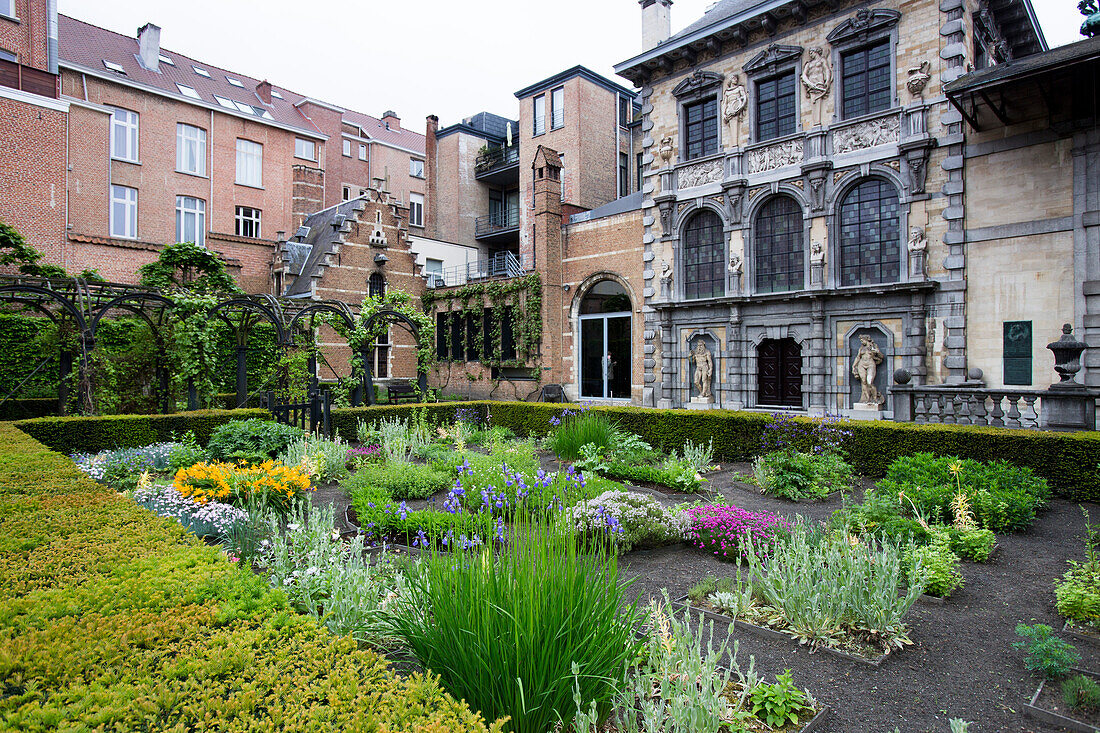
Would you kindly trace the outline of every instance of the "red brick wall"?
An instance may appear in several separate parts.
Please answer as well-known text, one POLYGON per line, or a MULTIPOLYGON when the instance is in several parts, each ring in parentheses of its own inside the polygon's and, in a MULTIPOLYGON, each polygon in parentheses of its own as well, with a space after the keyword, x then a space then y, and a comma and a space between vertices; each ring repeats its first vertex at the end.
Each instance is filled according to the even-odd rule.
POLYGON ((20 63, 40 69, 48 71, 47 31, 47 3, 42 0, 14 0, 14 13, 18 22, 0 16, 0 48, 16 54, 20 63))

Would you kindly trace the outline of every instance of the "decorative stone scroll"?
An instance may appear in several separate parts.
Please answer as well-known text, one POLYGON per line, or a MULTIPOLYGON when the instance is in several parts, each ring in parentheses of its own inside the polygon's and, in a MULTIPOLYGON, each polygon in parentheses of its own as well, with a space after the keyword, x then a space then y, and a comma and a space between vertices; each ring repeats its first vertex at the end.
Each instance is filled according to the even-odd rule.
POLYGON ((753 174, 765 172, 788 165, 799 164, 804 160, 804 141, 799 139, 784 142, 753 150, 748 153, 747 159, 748 173, 753 174))
POLYGON ((841 154, 869 148, 883 144, 898 142, 900 130, 899 118, 896 114, 885 117, 873 119, 835 130, 833 134, 833 154, 841 154))
POLYGON ((683 189, 721 182, 723 175, 721 160, 713 160, 695 164, 679 169, 677 176, 678 188, 683 189))

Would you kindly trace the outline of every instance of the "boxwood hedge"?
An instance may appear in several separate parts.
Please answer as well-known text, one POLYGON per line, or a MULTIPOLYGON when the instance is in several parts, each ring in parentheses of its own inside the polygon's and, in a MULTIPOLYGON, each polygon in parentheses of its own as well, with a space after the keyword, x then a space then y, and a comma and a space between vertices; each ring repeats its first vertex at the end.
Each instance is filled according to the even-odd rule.
POLYGON ((349 638, 335 638, 312 619, 295 614, 280 591, 270 590, 264 579, 230 563, 221 550, 204 545, 171 520, 160 519, 123 496, 84 477, 72 462, 9 424, 0 424, 0 730, 36 731, 69 730, 253 730, 487 731, 479 715, 445 693, 434 676, 396 676, 379 656, 349 638))

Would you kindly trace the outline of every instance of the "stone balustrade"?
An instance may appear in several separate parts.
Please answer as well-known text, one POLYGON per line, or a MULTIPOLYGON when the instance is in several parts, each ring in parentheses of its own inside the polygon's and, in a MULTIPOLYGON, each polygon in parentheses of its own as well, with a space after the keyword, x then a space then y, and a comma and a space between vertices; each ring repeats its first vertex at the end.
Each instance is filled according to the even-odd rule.
POLYGON ((895 385, 890 389, 894 402, 894 420, 900 422, 914 422, 920 424, 944 424, 975 425, 1014 428, 1038 429, 1041 424, 1042 399, 1046 391, 1042 390, 961 386, 925 386, 895 385))

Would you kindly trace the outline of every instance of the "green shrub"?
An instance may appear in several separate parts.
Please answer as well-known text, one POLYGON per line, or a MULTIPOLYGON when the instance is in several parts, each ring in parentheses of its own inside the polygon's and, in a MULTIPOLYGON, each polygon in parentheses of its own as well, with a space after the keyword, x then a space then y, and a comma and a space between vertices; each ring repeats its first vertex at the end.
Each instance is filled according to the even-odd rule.
POLYGON ((1021 623, 1016 626, 1016 635, 1023 637, 1023 641, 1013 642, 1013 648, 1025 649, 1027 653, 1024 662, 1029 672, 1043 677, 1048 680, 1057 680, 1066 677, 1074 666, 1080 663, 1081 657, 1073 646, 1053 635, 1053 631, 1050 626, 1044 624, 1026 625, 1021 623))
POLYGON ((809 453, 790 450, 783 450, 770 453, 758 458, 753 467, 756 482, 764 493, 792 501, 821 500, 836 491, 847 491, 851 486, 854 477, 851 467, 836 453, 809 453))
POLYGON ((623 671, 635 650, 636 608, 626 598, 626 584, 619 579, 616 560, 598 545, 588 551, 578 551, 575 536, 554 531, 549 520, 532 524, 522 522, 512 530, 512 538, 497 555, 478 548, 455 556, 432 554, 408 571, 409 602, 401 607, 393 624, 423 666, 440 675, 443 688, 489 716, 511 716, 510 728, 518 733, 544 733, 576 711, 574 696, 594 703, 601 718, 607 715, 623 671))
POLYGON ((1067 705, 1076 710, 1091 711, 1100 709, 1100 685, 1092 678, 1082 674, 1078 674, 1065 679, 1061 685, 1063 699, 1067 705))
POLYGON ((348 477, 349 471, 347 466, 349 445, 337 436, 332 440, 327 440, 315 435, 309 435, 293 441, 279 453, 279 461, 288 466, 299 466, 304 462, 312 470, 311 477, 319 481, 339 481, 348 477))
POLYGON ((430 426, 449 425, 454 422, 457 408, 477 410, 479 414, 484 414, 484 402, 449 402, 444 403, 385 405, 351 408, 334 408, 331 412, 330 422, 333 432, 346 441, 358 440, 358 424, 362 421, 374 426, 385 419, 397 419, 406 420, 415 419, 419 414, 430 426))
POLYGON ((305 438, 305 432, 296 427, 266 420, 249 419, 232 421, 220 426, 213 431, 207 444, 207 450, 212 458, 219 460, 229 460, 237 457, 242 458, 256 457, 275 458, 293 442, 305 438))
POLYGON ((808 694, 798 689, 794 684, 790 668, 782 674, 776 676, 777 681, 773 684, 761 682, 751 690, 750 697, 753 707, 751 712, 773 728, 781 728, 790 723, 797 726, 799 722, 799 716, 813 711, 808 694))
POLYGON ((210 727, 212 720, 230 721, 241 730, 269 727, 274 719, 286 731, 345 730, 486 731, 482 718, 444 692, 432 675, 396 676, 374 651, 359 648, 352 638, 336 638, 314 620, 295 615, 281 592, 269 589, 266 580, 229 562, 222 550, 205 545, 173 520, 162 519, 80 474, 75 464, 9 424, 0 424, 0 637, 19 643, 6 643, 0 675, 8 684, 0 701, 0 728, 38 733, 57 730, 59 723, 80 730, 196 730, 210 727))
POLYGON ((384 490, 395 499, 426 499, 439 492, 447 490, 452 483, 452 477, 430 466, 415 464, 365 464, 344 484, 349 494, 354 494, 359 487, 374 487, 384 490))
POLYGON ((993 532, 987 529, 975 529, 961 530, 955 527, 949 527, 947 531, 949 537, 950 549, 962 559, 973 562, 983 563, 987 561, 994 548, 996 538, 993 532))
POLYGON ((171 449, 168 459, 168 468, 170 473, 174 475, 180 468, 186 468, 209 459, 209 455, 198 443, 194 432, 190 431, 171 449))
POLYGON ((924 585, 924 592, 935 597, 947 597, 964 584, 964 579, 959 569, 960 559, 944 541, 934 541, 930 544, 922 546, 910 545, 905 554, 905 566, 910 579, 919 579, 924 585))
POLYGON ((1079 623, 1096 627, 1100 625, 1100 528, 1092 524, 1088 510, 1081 506, 1085 521, 1085 562, 1070 561, 1070 569, 1064 574, 1063 579, 1055 584, 1058 611, 1063 616, 1079 623))

